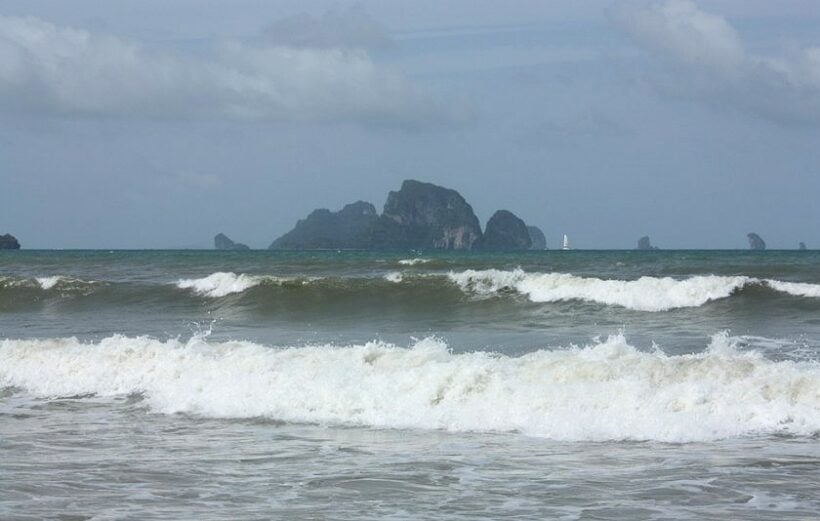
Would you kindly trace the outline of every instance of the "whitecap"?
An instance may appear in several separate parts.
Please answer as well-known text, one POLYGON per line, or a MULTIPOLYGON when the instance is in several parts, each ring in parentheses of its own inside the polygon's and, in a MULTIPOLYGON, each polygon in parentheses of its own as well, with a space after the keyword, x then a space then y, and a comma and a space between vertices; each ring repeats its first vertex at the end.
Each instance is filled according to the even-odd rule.
POLYGON ((810 437, 820 431, 820 365, 805 362, 773 361, 756 352, 741 350, 737 339, 724 333, 715 335, 704 353, 674 356, 636 349, 620 334, 584 347, 536 351, 517 358, 484 352, 452 354, 444 341, 434 338, 419 340, 407 349, 379 341, 347 346, 323 345, 272 348, 248 342, 213 343, 200 336, 186 342, 138 337, 111 336, 96 343, 83 343, 74 338, 0 341, 0 387, 13 387, 42 398, 91 394, 103 397, 141 392, 152 410, 162 413, 183 413, 220 418, 266 417, 289 422, 311 422, 384 428, 440 429, 451 431, 513 432, 559 440, 653 440, 683 442, 776 433, 810 437))

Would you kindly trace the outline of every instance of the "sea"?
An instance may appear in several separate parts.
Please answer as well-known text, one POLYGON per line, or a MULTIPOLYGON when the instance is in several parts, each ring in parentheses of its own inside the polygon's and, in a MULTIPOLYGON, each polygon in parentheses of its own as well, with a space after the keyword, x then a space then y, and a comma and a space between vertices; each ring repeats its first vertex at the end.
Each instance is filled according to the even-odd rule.
POLYGON ((808 520, 820 518, 820 251, 534 251, 521 253, 202 251, 20 251, 0 252, 0 518, 4 520, 415 520, 520 519, 591 520, 808 520))

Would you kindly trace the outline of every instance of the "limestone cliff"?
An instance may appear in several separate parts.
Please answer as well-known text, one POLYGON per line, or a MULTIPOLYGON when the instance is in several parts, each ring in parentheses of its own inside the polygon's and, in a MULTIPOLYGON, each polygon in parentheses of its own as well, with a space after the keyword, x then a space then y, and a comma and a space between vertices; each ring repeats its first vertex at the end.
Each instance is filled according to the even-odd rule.
POLYGON ((458 192, 437 185, 411 180, 405 180, 399 191, 389 193, 383 212, 372 229, 370 245, 371 249, 422 249, 469 250, 482 236, 479 222, 472 208, 458 192))

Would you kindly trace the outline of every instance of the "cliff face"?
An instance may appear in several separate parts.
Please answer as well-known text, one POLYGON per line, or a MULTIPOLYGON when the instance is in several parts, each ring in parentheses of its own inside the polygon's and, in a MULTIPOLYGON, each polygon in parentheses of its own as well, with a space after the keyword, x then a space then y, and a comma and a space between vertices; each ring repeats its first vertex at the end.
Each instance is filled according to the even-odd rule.
POLYGON ((754 233, 748 233, 747 236, 749 243, 750 249, 755 250, 766 250, 766 243, 758 234, 754 233))
POLYGON ((432 184, 411 180, 405 180, 399 191, 389 193, 382 215, 372 229, 370 247, 374 249, 424 249, 469 250, 482 236, 479 222, 472 208, 458 192, 432 184))
POLYGON ((371 203, 359 201, 348 205, 338 212, 332 212, 326 209, 315 210, 304 219, 298 221, 294 229, 277 239, 271 245, 269 249, 370 249, 370 242, 371 231, 378 218, 375 208, 371 203))
POLYGON ((530 234, 524 221, 519 218, 512 213, 506 210, 500 210, 495 212, 488 222, 482 239, 477 243, 477 247, 484 250, 501 251, 507 251, 526 250, 530 248, 532 244, 530 234))
POLYGON ((214 243, 215 249, 220 250, 231 250, 242 251, 251 249, 246 245, 241 243, 237 243, 233 241, 224 234, 219 232, 214 238, 214 243))
POLYGON ((13 235, 9 234, 0 235, 0 249, 20 249, 20 245, 17 239, 13 235))
POLYGON ((535 250, 547 250, 547 244, 545 235, 541 229, 536 226, 528 225, 527 228, 531 241, 531 245, 530 249, 535 250))

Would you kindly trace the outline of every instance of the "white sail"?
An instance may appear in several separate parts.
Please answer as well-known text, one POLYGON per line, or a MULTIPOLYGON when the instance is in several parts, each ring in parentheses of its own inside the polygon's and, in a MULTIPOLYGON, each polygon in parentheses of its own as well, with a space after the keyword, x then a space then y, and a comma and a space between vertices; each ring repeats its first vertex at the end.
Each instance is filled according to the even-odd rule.
POLYGON ((563 240, 562 250, 568 250, 572 249, 570 247, 568 236, 565 234, 564 233, 563 240))

